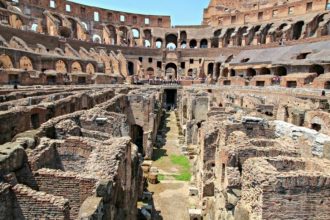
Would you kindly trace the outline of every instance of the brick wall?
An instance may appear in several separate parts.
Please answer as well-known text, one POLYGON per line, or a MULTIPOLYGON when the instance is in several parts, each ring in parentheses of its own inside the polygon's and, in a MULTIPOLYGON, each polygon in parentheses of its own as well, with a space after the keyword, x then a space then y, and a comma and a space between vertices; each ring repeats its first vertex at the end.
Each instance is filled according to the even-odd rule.
POLYGON ((95 179, 79 177, 74 173, 57 171, 56 170, 40 169, 35 174, 35 178, 39 186, 39 190, 54 195, 58 196, 62 196, 69 199, 70 207, 71 209, 70 214, 70 218, 76 219, 78 215, 80 206, 87 197, 93 195, 93 190, 95 187, 96 181, 95 179))

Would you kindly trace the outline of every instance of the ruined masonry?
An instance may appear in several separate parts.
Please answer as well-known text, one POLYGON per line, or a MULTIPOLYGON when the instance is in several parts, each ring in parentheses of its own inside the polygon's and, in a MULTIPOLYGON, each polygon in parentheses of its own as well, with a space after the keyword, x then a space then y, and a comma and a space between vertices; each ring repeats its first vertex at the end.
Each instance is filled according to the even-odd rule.
POLYGON ((171 26, 171 16, 136 14, 93 7, 64 0, 0 0, 0 220, 48 219, 53 220, 174 220, 247 220, 300 219, 330 220, 330 0, 266 0, 262 1, 212 0, 204 10, 201 25, 171 26))

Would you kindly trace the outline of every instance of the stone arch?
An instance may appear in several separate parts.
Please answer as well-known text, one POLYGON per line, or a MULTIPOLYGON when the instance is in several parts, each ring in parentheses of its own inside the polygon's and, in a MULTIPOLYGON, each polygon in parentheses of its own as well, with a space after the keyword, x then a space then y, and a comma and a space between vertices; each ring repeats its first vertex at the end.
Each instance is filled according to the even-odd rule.
POLYGON ((236 71, 234 69, 230 69, 230 76, 233 77, 236 75, 236 71))
POLYGON ((89 74, 94 74, 95 72, 95 68, 93 64, 89 63, 86 65, 86 73, 89 74))
POLYGON ((167 78, 168 76, 168 79, 176 79, 177 77, 177 65, 173 63, 168 63, 165 67, 165 74, 167 78))
POLYGON ((76 20, 69 17, 67 17, 68 21, 70 22, 71 36, 73 38, 77 38, 78 34, 77 22, 76 20))
POLYGON ((193 69, 190 68, 187 73, 188 75, 188 76, 192 77, 193 75, 193 69))
POLYGON ((140 33, 139 29, 135 28, 132 29, 132 34, 134 39, 139 39, 140 37, 140 33))
POLYGON ((207 74, 209 75, 213 74, 214 67, 214 63, 209 63, 208 65, 207 74))
POLYGON ((154 69, 151 67, 147 68, 147 71, 146 72, 149 77, 150 78, 154 76, 154 69))
POLYGON ((143 31, 144 37, 144 46, 147 47, 151 47, 152 45, 151 46, 152 42, 152 33, 150 29, 146 29, 143 31))
POLYGON ((220 77, 221 63, 219 62, 217 62, 215 68, 215 78, 216 80, 220 77))
POLYGON ((34 69, 33 68, 33 67, 31 59, 26 56, 24 56, 20 58, 19 63, 19 67, 20 69, 29 70, 29 71, 34 69))
POLYGON ((159 37, 156 41, 156 45, 155 43, 156 48, 162 48, 163 44, 163 40, 160 38, 159 37))
POLYGON ((247 77, 254 77, 256 74, 256 70, 252 68, 248 68, 246 74, 247 77))
POLYGON ((176 38, 178 38, 176 34, 168 34, 165 39, 166 43, 166 48, 171 49, 176 49, 177 47, 178 39, 176 38))
POLYGON ((324 74, 324 69, 321 65, 315 64, 313 66, 312 64, 309 68, 309 73, 317 73, 318 76, 322 74, 324 74))
POLYGON ((261 74, 259 75, 270 75, 271 73, 271 72, 268 68, 264 67, 261 68, 259 73, 261 74))
POLYGON ((200 48, 207 48, 208 46, 208 40, 206 39, 202 39, 200 42, 200 48))
POLYGON ((130 45, 130 41, 128 32, 128 28, 126 26, 123 26, 119 27, 119 34, 118 32, 120 39, 120 44, 125 45, 130 45))
POLYGON ((304 25, 304 21, 299 21, 295 23, 292 28, 292 38, 293 40, 297 40, 301 37, 302 33, 302 30, 304 25))
POLYGON ((280 76, 286 76, 287 74, 287 70, 284 66, 280 66, 276 68, 276 70, 275 75, 280 76))
POLYGON ((117 44, 117 34, 115 26, 111 25, 108 25, 107 27, 110 33, 110 36, 109 36, 111 40, 111 43, 114 44, 112 45, 117 44))
POLYGON ((191 39, 193 40, 190 40, 189 44, 190 48, 196 48, 197 46, 197 41, 195 39, 191 39))
POLYGON ((67 73, 67 67, 66 63, 62 60, 58 60, 55 64, 55 68, 56 72, 61 73, 67 73))
POLYGON ((82 68, 80 63, 77 61, 76 61, 72 63, 71 68, 71 72, 73 73, 82 72, 82 68))
POLYGON ((227 67, 223 69, 222 73, 222 77, 223 77, 227 78, 229 73, 229 69, 227 67))
POLYGON ((0 56, 0 70, 1 68, 4 69, 9 69, 13 68, 13 64, 11 59, 8 55, 4 54, 3 54, 1 55, 0 56))
POLYGON ((128 61, 128 74, 129 76, 133 76, 134 74, 134 63, 130 61, 128 61))
POLYGON ((33 23, 31 26, 31 30, 35 32, 39 31, 38 30, 38 24, 37 23, 33 23))
POLYGON ((100 35, 96 34, 94 34, 92 38, 93 42, 96 43, 100 43, 98 44, 102 43, 102 37, 101 39, 100 35))

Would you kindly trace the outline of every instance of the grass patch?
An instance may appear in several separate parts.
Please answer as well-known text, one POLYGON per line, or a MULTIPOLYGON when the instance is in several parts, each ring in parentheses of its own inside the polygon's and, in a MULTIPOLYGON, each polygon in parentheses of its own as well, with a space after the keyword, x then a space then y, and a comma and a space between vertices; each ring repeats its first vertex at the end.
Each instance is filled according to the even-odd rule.
POLYGON ((171 154, 170 159, 173 164, 181 166, 184 169, 190 169, 190 163, 187 157, 182 155, 172 155, 171 154))
POLYGON ((189 171, 186 171, 182 172, 182 173, 178 175, 177 175, 172 176, 176 179, 174 180, 183 181, 190 181, 191 177, 191 173, 189 171))
POLYGON ((157 176, 158 181, 162 181, 165 180, 165 175, 161 174, 158 174, 158 178, 157 176))
POLYGON ((171 154, 170 159, 172 163, 181 167, 181 171, 179 175, 173 175, 174 178, 179 181, 190 181, 191 177, 190 167, 191 167, 189 159, 185 156, 181 155, 172 155, 171 154))

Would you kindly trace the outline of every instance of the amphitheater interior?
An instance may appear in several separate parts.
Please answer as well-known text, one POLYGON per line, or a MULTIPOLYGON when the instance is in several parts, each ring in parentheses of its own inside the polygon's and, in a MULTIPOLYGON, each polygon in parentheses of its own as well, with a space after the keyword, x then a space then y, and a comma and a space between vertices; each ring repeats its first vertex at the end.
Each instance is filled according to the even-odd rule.
POLYGON ((115 220, 236 220, 307 219, 328 220, 330 215, 330 0, 211 0, 204 10, 200 25, 172 25, 170 16, 131 13, 100 8, 62 0, 0 0, 0 220, 48 219, 115 220))

